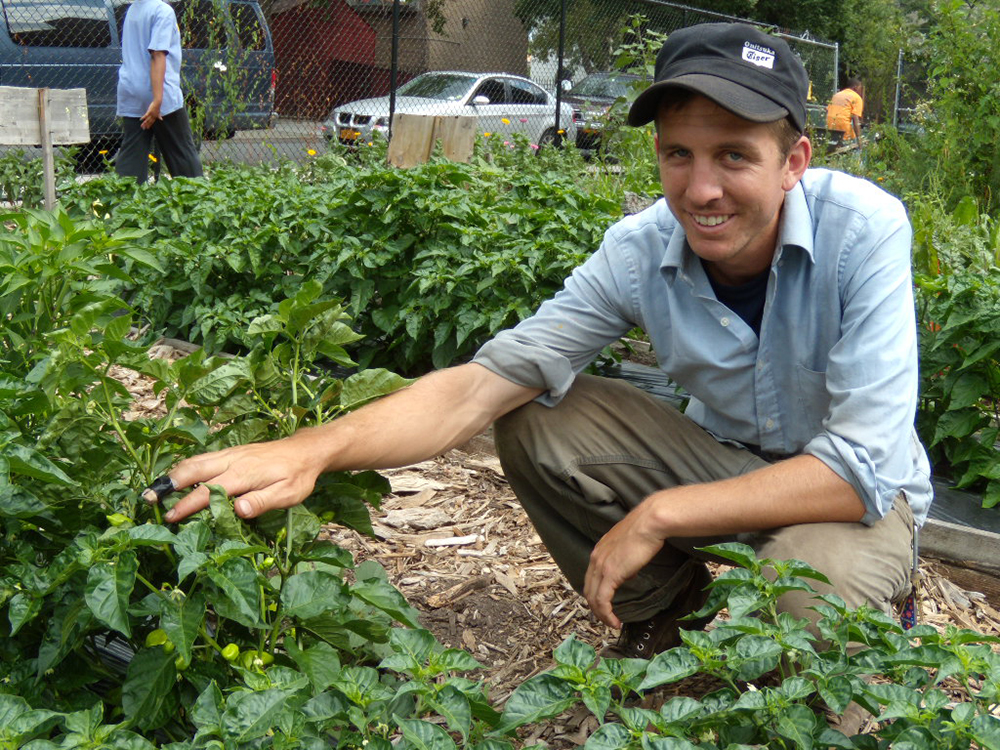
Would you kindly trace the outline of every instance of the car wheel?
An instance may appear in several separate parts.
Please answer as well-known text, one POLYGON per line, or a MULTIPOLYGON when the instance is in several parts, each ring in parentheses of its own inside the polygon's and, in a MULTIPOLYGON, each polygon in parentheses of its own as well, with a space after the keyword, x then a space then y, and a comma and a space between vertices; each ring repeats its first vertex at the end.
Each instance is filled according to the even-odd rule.
POLYGON ((552 147, 556 145, 557 135, 555 128, 549 128, 544 131, 539 139, 538 146, 538 150, 541 151, 542 149, 552 147))

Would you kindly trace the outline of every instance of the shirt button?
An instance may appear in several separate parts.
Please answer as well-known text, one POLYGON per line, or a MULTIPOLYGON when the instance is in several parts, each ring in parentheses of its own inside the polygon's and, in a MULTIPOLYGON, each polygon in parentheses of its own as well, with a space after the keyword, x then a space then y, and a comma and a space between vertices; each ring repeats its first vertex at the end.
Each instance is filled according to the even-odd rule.
POLYGON ((773 419, 769 418, 768 418, 765 423, 765 428, 769 430, 773 428, 774 424, 774 423, 773 419))
POLYGON ((727 317, 722 317, 720 321, 721 325, 724 327, 728 327, 730 323, 730 319, 727 317))
POLYGON ((757 362, 757 366, 756 366, 758 370, 763 370, 765 365, 764 361, 762 360, 761 360, 757 362))

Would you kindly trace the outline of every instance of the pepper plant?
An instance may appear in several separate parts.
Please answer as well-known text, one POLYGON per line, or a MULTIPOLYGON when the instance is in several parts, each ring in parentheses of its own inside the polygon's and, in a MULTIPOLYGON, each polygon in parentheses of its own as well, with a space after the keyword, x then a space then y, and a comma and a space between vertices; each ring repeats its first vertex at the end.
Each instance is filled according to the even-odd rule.
POLYGON ((717 577, 699 617, 727 607, 730 616, 708 632, 681 631, 683 644, 647 660, 598 659, 594 648, 571 637, 554 652, 557 666, 522 683, 508 699, 497 733, 549 719, 582 702, 601 724, 584 746, 590 750, 666 748, 670 750, 766 748, 1000 748, 1000 722, 994 714, 1000 703, 1000 639, 950 627, 943 633, 926 624, 905 631, 885 613, 866 608, 851 610, 835 595, 816 596, 819 620, 814 635, 805 622, 777 610, 777 597, 792 590, 811 590, 808 580, 826 581, 824 576, 801 561, 758 559, 751 547, 733 542, 704 548, 737 566, 717 577), (714 677, 720 687, 699 698, 680 695, 666 700, 658 710, 636 707, 635 695, 698 674, 714 677), (840 715, 853 700, 877 717, 878 727, 873 733, 848 737, 828 726, 824 710, 840 715))

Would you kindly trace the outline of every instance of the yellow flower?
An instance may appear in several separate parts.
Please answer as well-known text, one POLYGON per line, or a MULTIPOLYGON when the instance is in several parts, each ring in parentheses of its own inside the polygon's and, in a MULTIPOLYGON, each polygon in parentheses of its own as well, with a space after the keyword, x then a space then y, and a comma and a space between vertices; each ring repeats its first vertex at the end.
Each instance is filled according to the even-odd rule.
POLYGON ((484 137, 489 137, 493 134, 489 132, 485 132, 484 135, 484 137))
POLYGON ((501 122, 504 124, 510 124, 510 120, 506 118, 502 118, 501 122))
POLYGON ((312 149, 308 149, 307 152, 307 153, 309 156, 313 156, 317 154, 316 150, 312 149))
POLYGON ((99 153, 99 155, 106 155, 109 153, 108 150, 101 150, 97 153, 99 153))
POLYGON ((152 154, 149 154, 148 156, 151 161, 155 163, 159 160, 152 154))
POLYGON ((559 135, 565 135, 565 130, 561 129, 560 129, 557 131, 559 135))

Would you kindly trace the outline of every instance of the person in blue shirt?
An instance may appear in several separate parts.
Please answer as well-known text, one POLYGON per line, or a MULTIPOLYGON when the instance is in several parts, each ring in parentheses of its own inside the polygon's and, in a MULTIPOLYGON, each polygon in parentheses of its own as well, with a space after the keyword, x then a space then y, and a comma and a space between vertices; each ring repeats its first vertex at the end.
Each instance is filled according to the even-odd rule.
MULTIPOLYGON (((672 32, 658 56, 653 84, 632 103, 628 122, 637 127, 655 121, 663 200, 609 228, 602 245, 533 316, 484 345, 471 362, 429 374, 407 388, 328 425, 303 430, 281 441, 233 448, 184 460, 164 480, 170 490, 210 483, 224 486, 244 519, 303 501, 322 471, 397 467, 438 455, 495 423, 495 440, 507 478, 560 568, 602 621, 621 630, 621 638, 604 655, 646 657, 677 644, 679 619, 701 606, 710 577, 699 545, 738 538, 766 557, 803 559, 822 571, 849 606, 867 604, 886 611, 908 593, 915 529, 926 517, 931 498, 928 460, 914 430, 918 374, 910 254, 911 232, 902 203, 870 183, 838 172, 809 168, 811 144, 804 134, 808 80, 804 67, 785 42, 744 24, 706 24, 672 32), (637 326, 646 331, 663 370, 691 396, 684 413, 620 381, 580 374, 604 346, 637 326)), ((187 494, 165 516, 174 522, 208 505, 208 489, 201 485, 187 494)), ((811 598, 793 591, 778 602, 785 611, 815 621, 811 598)))
POLYGON ((201 177, 203 173, 198 150, 195 144, 180 85, 181 49, 180 34, 174 10, 162 0, 135 0, 126 13, 122 34, 122 64, 119 70, 117 97, 117 114, 123 120, 123 141, 116 158, 116 170, 119 175, 136 178, 140 183, 146 182, 152 141, 154 137, 171 176, 201 177))

